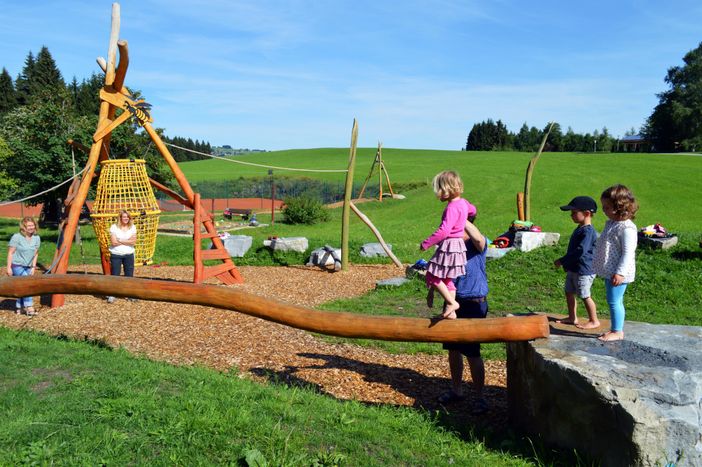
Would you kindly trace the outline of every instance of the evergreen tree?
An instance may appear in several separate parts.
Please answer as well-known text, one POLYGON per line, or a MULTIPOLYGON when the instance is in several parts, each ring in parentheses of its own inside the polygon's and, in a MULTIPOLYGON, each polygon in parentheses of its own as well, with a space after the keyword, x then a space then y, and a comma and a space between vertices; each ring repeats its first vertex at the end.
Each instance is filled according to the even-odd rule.
POLYGON ((17 104, 17 98, 12 79, 6 68, 3 67, 2 72, 0 75, 0 115, 2 115, 13 109, 17 104))
POLYGON ((22 71, 18 76, 15 82, 15 88, 18 105, 26 105, 29 101, 31 94, 31 83, 33 79, 35 60, 32 52, 30 50, 25 60, 25 64, 22 71))
POLYGON ((650 140, 657 151, 672 151, 680 149, 689 150, 699 150, 702 146, 702 80, 702 42, 697 48, 687 53, 683 59, 684 65, 670 68, 665 79, 670 89, 658 95, 659 103, 656 107, 644 126, 643 133, 650 140))
POLYGON ((53 92, 65 87, 65 83, 57 66, 47 47, 43 46, 37 56, 33 69, 32 78, 29 85, 31 95, 36 95, 46 90, 53 92))

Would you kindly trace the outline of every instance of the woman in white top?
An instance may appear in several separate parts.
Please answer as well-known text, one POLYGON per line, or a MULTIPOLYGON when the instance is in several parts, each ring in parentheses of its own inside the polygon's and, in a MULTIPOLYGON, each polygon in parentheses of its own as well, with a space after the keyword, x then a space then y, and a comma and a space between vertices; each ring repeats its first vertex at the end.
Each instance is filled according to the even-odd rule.
MULTIPOLYGON (((134 272, 134 248, 137 238, 137 232, 132 220, 131 215, 123 209, 119 214, 118 222, 110 226, 110 257, 111 275, 115 276, 119 276, 123 268, 125 277, 132 277, 134 272)), ((114 303, 115 297, 109 296, 107 299, 108 303, 114 303)))

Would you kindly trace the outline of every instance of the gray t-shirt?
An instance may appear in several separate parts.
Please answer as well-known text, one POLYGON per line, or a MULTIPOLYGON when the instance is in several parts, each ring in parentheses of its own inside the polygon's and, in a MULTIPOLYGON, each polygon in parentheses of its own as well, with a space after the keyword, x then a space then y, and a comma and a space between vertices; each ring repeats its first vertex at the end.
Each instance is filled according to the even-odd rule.
POLYGON ((9 243, 9 247, 14 247, 15 251, 10 262, 13 264, 23 266, 32 266, 34 257, 39 249, 40 245, 40 239, 39 235, 33 235, 28 239, 19 233, 14 233, 9 243))

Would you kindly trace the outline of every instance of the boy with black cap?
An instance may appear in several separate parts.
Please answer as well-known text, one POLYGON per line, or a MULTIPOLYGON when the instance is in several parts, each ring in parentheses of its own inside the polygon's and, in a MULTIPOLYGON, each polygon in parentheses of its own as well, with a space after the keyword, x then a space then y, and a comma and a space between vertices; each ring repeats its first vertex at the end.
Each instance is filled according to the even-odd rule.
POLYGON ((593 199, 587 196, 579 196, 572 199, 568 205, 559 207, 563 211, 570 211, 572 220, 578 225, 571 236, 566 255, 556 260, 554 264, 557 268, 562 266, 566 272, 565 291, 569 315, 567 319, 558 321, 564 324, 571 324, 583 329, 594 329, 600 326, 596 311, 596 305, 591 297, 590 290, 595 277, 593 266, 594 249, 598 234, 592 225, 592 217, 597 210, 597 204, 593 199), (588 314, 588 322, 582 325, 578 325, 576 296, 581 298, 588 314))

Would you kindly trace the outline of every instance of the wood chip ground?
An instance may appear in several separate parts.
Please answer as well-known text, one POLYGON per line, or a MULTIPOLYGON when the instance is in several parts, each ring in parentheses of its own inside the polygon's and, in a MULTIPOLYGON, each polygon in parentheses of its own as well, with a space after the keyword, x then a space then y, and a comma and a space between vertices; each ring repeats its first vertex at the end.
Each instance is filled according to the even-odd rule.
MULTIPOLYGON (((107 304, 103 296, 66 296, 66 305, 56 310, 39 304, 35 318, 14 314, 14 299, 0 298, 0 325, 15 329, 32 329, 56 335, 101 342, 116 348, 121 347, 133 353, 178 365, 203 365, 225 372, 234 369, 244 376, 263 383, 273 381, 311 386, 320 392, 339 399, 353 399, 367 403, 411 406, 444 411, 499 430, 506 422, 506 370, 504 361, 486 361, 486 393, 491 409, 487 416, 474 417, 470 415, 471 399, 445 407, 436 403, 437 396, 450 387, 446 355, 396 355, 351 344, 331 344, 309 333, 235 312, 200 306, 118 299, 114 304, 107 304)), ((376 281, 402 275, 395 266, 388 265, 357 265, 342 273, 333 273, 310 267, 239 267, 246 283, 234 286, 245 291, 311 308, 334 299, 359 296, 374 288, 376 281)), ((151 267, 138 268, 136 276, 192 282, 193 267, 151 267)), ((72 273, 100 273, 99 266, 74 267, 72 273)), ((470 382, 470 375, 466 368, 465 381, 470 382)), ((470 384, 464 389, 470 394, 470 384)))

